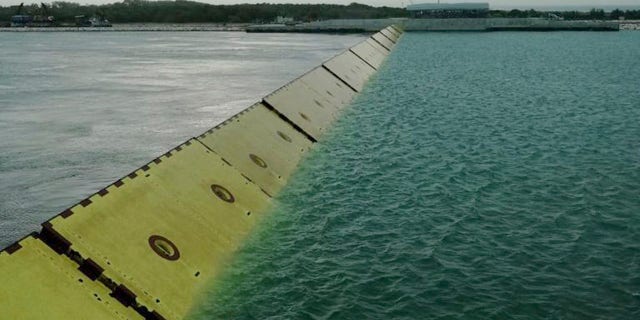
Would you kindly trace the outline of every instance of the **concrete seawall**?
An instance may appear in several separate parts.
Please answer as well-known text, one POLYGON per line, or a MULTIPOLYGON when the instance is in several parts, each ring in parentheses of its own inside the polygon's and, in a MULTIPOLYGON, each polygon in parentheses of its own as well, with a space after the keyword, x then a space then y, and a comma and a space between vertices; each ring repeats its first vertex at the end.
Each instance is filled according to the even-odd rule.
POLYGON ((305 155, 324 134, 376 72, 401 36, 402 31, 393 27, 386 28, 265 97, 259 102, 204 133, 185 142, 76 204, 43 224, 41 232, 30 235, 0 251, 0 308, 4 319, 184 319, 195 304, 204 288, 213 281, 268 209, 272 199, 285 185, 305 155))
POLYGON ((560 31, 564 30, 575 31, 617 31, 621 28, 619 21, 573 21, 553 20, 538 18, 490 18, 486 19, 359 19, 329 20, 299 24, 294 26, 276 25, 255 25, 247 27, 247 32, 370 32, 380 31, 380 26, 392 24, 400 25, 405 31, 475 31, 479 32, 490 31, 560 31))

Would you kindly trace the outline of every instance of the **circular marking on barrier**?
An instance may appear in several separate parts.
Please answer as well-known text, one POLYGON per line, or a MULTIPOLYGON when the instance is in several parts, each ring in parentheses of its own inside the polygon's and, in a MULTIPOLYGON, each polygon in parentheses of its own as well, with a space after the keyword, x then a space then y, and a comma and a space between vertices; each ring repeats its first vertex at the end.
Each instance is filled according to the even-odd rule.
POLYGON ((267 168, 267 164, 266 163, 263 159, 258 156, 254 154, 250 154, 249 156, 252 161, 257 165, 262 168, 267 168))
POLYGON ((235 201, 235 199, 232 193, 225 188, 221 186, 216 184, 212 184, 211 187, 212 192, 219 198, 224 201, 230 203, 236 202, 235 201))
POLYGON ((292 139, 287 135, 280 131, 277 131, 277 134, 284 140, 290 143, 292 142, 292 139))
POLYGON ((177 247, 171 241, 166 238, 162 236, 157 235, 153 235, 149 237, 148 242, 152 250, 161 257, 168 260, 173 261, 177 261, 180 257, 180 253, 177 247))
POLYGON ((304 120, 309 121, 310 121, 310 120, 307 115, 303 113, 299 113, 299 114, 304 120))

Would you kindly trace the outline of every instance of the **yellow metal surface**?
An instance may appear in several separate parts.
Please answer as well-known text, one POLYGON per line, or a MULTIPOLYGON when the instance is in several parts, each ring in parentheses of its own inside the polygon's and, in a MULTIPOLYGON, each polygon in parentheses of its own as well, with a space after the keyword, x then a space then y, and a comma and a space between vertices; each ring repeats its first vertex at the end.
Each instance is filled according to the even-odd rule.
POLYGON ((384 29, 379 32, 381 33, 393 42, 397 42, 397 36, 393 33, 387 29, 384 29))
POLYGON ((133 308, 126 308, 116 300, 109 296, 110 291, 100 283, 91 280, 77 270, 78 265, 67 258, 56 253, 39 240, 29 236, 18 243, 21 248, 10 254, 5 251, 0 253, 0 318, 11 320, 64 320, 73 319, 104 320, 123 319, 137 320, 142 318, 133 308))
POLYGON ((382 54, 379 50, 370 45, 367 41, 363 41, 350 49, 359 57, 365 61, 370 65, 377 69, 381 66, 386 56, 382 54))
POLYGON ((399 27, 393 26, 389 26, 387 29, 394 33, 395 33, 398 38, 402 35, 403 31, 398 28, 399 27))
POLYGON ((89 258, 105 269, 104 275, 118 284, 123 284, 137 296, 137 302, 169 319, 182 319, 187 313, 205 283, 213 278, 223 267, 230 254, 240 246, 242 241, 270 202, 269 197, 218 156, 196 140, 191 140, 154 161, 99 193, 71 208, 72 213, 69 217, 58 216, 50 221, 53 229, 71 242, 71 249, 77 251, 84 259, 89 258), (167 240, 151 242, 155 235, 167 240), (223 191, 218 186, 225 188, 231 195, 223 191), (177 251, 180 257, 173 260, 177 251))
POLYGON ((372 36, 372 38, 373 38, 386 48, 390 50, 394 47, 394 43, 392 42, 382 34, 381 33, 377 33, 372 36))
POLYGON ((379 51, 382 55, 387 56, 390 54, 390 51, 385 48, 373 39, 371 38, 367 38, 366 42, 368 43, 374 48, 379 51))
POLYGON ((239 171, 271 195, 275 195, 285 184, 297 166, 302 157, 310 148, 312 143, 309 139, 262 104, 257 104, 215 128, 198 137, 201 142, 217 153, 239 171), (259 157, 265 163, 256 163, 251 155, 259 157))
POLYGON ((302 76, 299 80, 306 84, 310 88, 326 99, 332 101, 334 105, 341 109, 350 104, 356 94, 354 90, 350 88, 341 80, 333 75, 323 67, 321 66, 314 69, 308 73, 302 76))
POLYGON ((391 26, 388 27, 383 30, 386 30, 395 36, 396 40, 397 39, 400 37, 400 33, 395 29, 391 26))
POLYGON ((374 69, 351 52, 347 51, 331 59, 323 64, 331 71, 356 90, 361 91, 369 78, 375 73, 375 69, 374 69))
POLYGON ((388 29, 390 29, 394 32, 399 36, 404 32, 401 26, 394 24, 389 26, 388 29))
POLYGON ((335 100, 328 100, 325 96, 321 95, 304 82, 298 79, 277 90, 263 99, 265 101, 311 136, 317 140, 327 131, 331 123, 337 118, 340 106, 335 104, 335 100))

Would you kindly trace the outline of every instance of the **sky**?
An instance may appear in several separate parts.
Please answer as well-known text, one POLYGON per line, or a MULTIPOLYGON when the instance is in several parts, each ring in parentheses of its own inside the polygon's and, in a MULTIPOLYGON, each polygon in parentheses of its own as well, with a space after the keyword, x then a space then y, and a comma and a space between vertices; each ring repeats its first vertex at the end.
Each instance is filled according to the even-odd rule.
MULTIPOLYGON (((523 8, 560 7, 571 7, 575 6, 584 7, 610 7, 619 5, 622 6, 636 6, 640 7, 640 0, 491 0, 487 1, 475 0, 467 0, 467 2, 489 2, 492 8, 501 9, 510 8, 523 8)), ((214 4, 260 3, 268 2, 271 3, 324 3, 347 4, 354 2, 375 6, 385 6, 403 7, 409 4, 413 3, 436 2, 438 0, 339 0, 194 0, 196 1, 214 4)), ((123 0, 65 0, 63 1, 74 2, 85 4, 100 4, 116 2, 120 2, 123 0)), ((0 5, 5 6, 16 5, 21 2, 30 3, 36 3, 42 0, 0 0, 0 5)), ((442 0, 442 2, 466 2, 464 0, 442 0)), ((43 2, 52 2, 56 0, 46 0, 43 2)))

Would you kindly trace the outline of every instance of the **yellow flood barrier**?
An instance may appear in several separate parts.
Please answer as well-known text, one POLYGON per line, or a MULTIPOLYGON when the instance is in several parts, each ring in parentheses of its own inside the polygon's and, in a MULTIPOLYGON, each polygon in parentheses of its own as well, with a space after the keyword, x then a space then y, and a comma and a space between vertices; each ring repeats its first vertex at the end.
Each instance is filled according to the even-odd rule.
POLYGON ((29 236, 0 253, 0 319, 29 320, 56 319, 79 319, 108 320, 119 319, 140 320, 144 318, 131 308, 127 308, 110 296, 111 291, 100 283, 96 282, 77 270, 78 265, 69 259, 54 252, 38 239, 29 236))
POLYGON ((264 103, 268 105, 297 125, 315 140, 319 139, 323 133, 327 131, 331 123, 337 118, 340 106, 333 101, 327 99, 300 79, 297 79, 264 98, 264 103))
POLYGON ((35 237, 28 237, 0 252, 0 280, 4 286, 0 293, 0 315, 9 319, 120 319, 173 320, 184 319, 208 284, 227 265, 228 261, 270 205, 272 199, 286 183, 313 144, 323 135, 383 62, 393 41, 387 39, 388 48, 375 41, 375 35, 286 85, 257 103, 219 125, 173 149, 44 223, 41 232, 35 237))
POLYGON ((360 58, 366 62, 371 66, 377 70, 381 66, 383 62, 386 57, 386 54, 384 54, 374 47, 368 42, 364 41, 349 49, 360 58))
POLYGON ((306 84, 310 88, 326 99, 333 101, 333 105, 340 109, 344 108, 350 104, 357 93, 344 82, 332 74, 325 68, 321 66, 314 69, 301 77, 299 80, 306 84))
POLYGON ((390 51, 394 46, 395 44, 385 36, 381 33, 380 32, 373 35, 372 38, 384 47, 390 51))
POLYGON ((399 39, 401 34, 394 28, 390 26, 382 30, 385 30, 393 35, 397 43, 398 38, 399 39))
POLYGON ((270 199, 266 194, 213 152, 196 140, 191 140, 180 146, 70 209, 68 213, 54 218, 45 225, 50 231, 58 234, 67 242, 69 247, 60 251, 75 251, 84 259, 90 259, 104 269, 104 276, 113 281, 126 296, 124 300, 131 305, 139 304, 151 311, 156 311, 168 319, 182 319, 187 313, 196 295, 205 283, 220 271, 230 253, 237 249, 243 239, 268 206, 270 199))
POLYGON ((389 55, 390 51, 385 48, 372 38, 368 38, 366 41, 369 45, 378 50, 382 55, 387 56, 389 55))
POLYGON ((387 28, 382 30, 381 29, 380 33, 387 37, 390 40, 395 44, 396 43, 398 38, 397 39, 396 35, 387 28))
POLYGON ((202 143, 217 153, 254 183, 271 195, 276 194, 286 183, 305 153, 311 148, 312 143, 309 139, 290 124, 284 121, 262 104, 256 104, 243 112, 229 119, 219 126, 206 132, 198 138, 202 143))
POLYGON ((331 59, 324 64, 325 67, 348 84, 355 90, 359 92, 363 89, 370 76, 374 74, 376 70, 360 58, 350 51, 347 51, 331 59))

